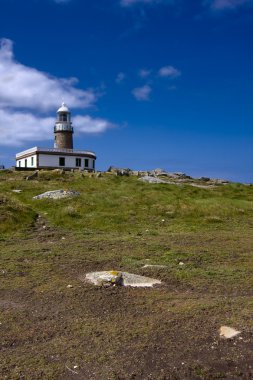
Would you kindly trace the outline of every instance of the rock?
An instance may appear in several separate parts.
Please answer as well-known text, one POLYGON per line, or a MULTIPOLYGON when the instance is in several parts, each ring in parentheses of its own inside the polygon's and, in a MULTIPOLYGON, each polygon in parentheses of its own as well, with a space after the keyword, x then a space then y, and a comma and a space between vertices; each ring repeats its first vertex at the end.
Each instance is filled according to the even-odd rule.
POLYGON ((107 287, 108 286, 118 285, 122 285, 122 273, 117 271, 103 271, 101 272, 94 272, 86 274, 86 278, 87 280, 95 285, 103 286, 107 287))
POLYGON ((31 180, 38 177, 38 171, 35 171, 34 173, 26 177, 26 180, 31 180))
POLYGON ((150 175, 150 172, 149 171, 139 171, 139 176, 143 176, 141 177, 146 176, 150 175))
POLYGON ((163 175, 167 175, 167 172, 165 170, 158 168, 153 170, 152 171, 151 169, 150 174, 156 176, 163 175))
POLYGON ((66 173, 65 172, 63 169, 56 168, 58 169, 53 169, 52 172, 55 173, 62 175, 66 173))
POLYGON ((67 284, 67 288, 73 288, 73 285, 69 284, 68 286, 67 284))
POLYGON ((12 192, 17 193, 21 193, 23 191, 19 189, 15 189, 13 190, 12 191, 12 192))
POLYGON ((198 180, 205 182, 209 182, 210 180, 210 178, 208 177, 202 177, 198 180))
POLYGON ((158 178, 159 177, 153 177, 149 175, 146 175, 138 179, 141 181, 149 183, 159 183, 173 185, 179 186, 183 185, 179 182, 175 182, 158 178))
POLYGON ((227 339, 230 339, 235 337, 241 333, 242 332, 238 331, 233 328, 226 326, 221 326, 220 330, 219 331, 220 337, 227 339))
POLYGON ((45 198, 54 199, 59 199, 72 197, 81 195, 80 194, 80 193, 74 190, 56 190, 52 191, 49 191, 39 195, 33 197, 33 199, 41 199, 45 198))
POLYGON ((160 284, 161 284, 161 281, 159 280, 143 276, 132 274, 127 272, 123 272, 122 274, 123 278, 123 286, 142 287, 153 287, 153 285, 160 284))
POLYGON ((179 265, 180 266, 184 266, 184 263, 183 262, 179 262, 178 266, 179 265))
POLYGON ((130 170, 132 169, 126 168, 119 168, 111 166, 110 166, 108 170, 108 172, 113 173, 118 176, 129 176, 132 171, 130 170))
POLYGON ((147 175, 144 176, 140 178, 139 177, 139 181, 150 183, 167 183, 167 182, 161 179, 147 175))
POLYGON ((122 286, 143 287, 151 287, 156 284, 161 284, 161 281, 151 278, 143 276, 132 274, 127 272, 109 271, 105 271, 101 272, 92 272, 86 274, 85 279, 89 282, 95 285, 104 286, 108 286, 117 285, 122 286))
POLYGON ((219 184, 229 184, 230 182, 230 181, 223 179, 211 179, 214 183, 219 184))

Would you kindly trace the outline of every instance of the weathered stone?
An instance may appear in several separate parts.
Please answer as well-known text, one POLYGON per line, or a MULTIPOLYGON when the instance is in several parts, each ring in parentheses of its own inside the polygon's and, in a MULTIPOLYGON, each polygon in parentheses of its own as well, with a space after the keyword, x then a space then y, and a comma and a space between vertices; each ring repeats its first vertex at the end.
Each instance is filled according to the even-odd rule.
POLYGON ((156 284, 161 284, 161 281, 151 278, 143 276, 132 274, 127 272, 109 271, 104 271, 102 272, 95 272, 87 273, 85 277, 87 281, 99 286, 108 286, 117 285, 122 286, 143 287, 151 287, 156 284))
POLYGON ((132 171, 130 170, 132 169, 126 168, 119 168, 111 166, 110 166, 108 170, 108 172, 114 173, 115 175, 120 176, 129 176, 132 171))
POLYGON ((143 182, 154 183, 167 183, 167 182, 161 179, 155 177, 149 176, 145 175, 147 176, 144 176, 138 179, 143 182))
POLYGON ((210 180, 217 184, 226 184, 230 183, 230 181, 223 179, 212 179, 210 180))
POLYGON ((122 273, 117 271, 104 271, 100 272, 94 272, 86 274, 86 278, 87 280, 95 285, 108 287, 106 286, 121 285, 122 285, 122 273))
POLYGON ((56 190, 52 191, 49 191, 39 195, 33 197, 33 199, 41 199, 45 198, 54 199, 59 199, 71 197, 78 196, 80 195, 80 193, 74 190, 56 190))
POLYGON ((221 326, 220 330, 219 331, 220 337, 227 338, 225 339, 230 339, 235 337, 241 333, 241 332, 236 330, 233 328, 226 326, 221 326))
POLYGON ((210 181, 210 178, 208 177, 202 177, 201 176, 200 181, 206 182, 210 181))

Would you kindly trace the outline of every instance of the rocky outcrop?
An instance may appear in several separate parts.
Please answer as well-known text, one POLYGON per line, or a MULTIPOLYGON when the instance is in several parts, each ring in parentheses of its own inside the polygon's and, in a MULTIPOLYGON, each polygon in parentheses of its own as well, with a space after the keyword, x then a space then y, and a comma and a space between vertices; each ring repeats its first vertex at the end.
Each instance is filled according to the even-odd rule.
POLYGON ((168 182, 162 179, 156 177, 148 176, 150 175, 146 175, 144 176, 140 178, 139 177, 139 181, 150 183, 163 183, 167 184, 168 182))
POLYGON ((118 168, 111 166, 110 166, 108 170, 108 172, 112 173, 118 176, 130 176, 128 175, 132 174, 132 170, 128 168, 118 168))
POLYGON ((81 195, 80 194, 80 193, 74 190, 56 190, 52 191, 48 191, 44 193, 33 197, 33 199, 41 199, 45 198, 54 199, 59 199, 72 197, 81 195))
POLYGON ((104 271, 100 272, 95 272, 87 273, 84 278, 79 279, 84 280, 98 286, 108 287, 113 286, 121 286, 142 287, 152 287, 155 285, 161 284, 162 281, 151 278, 143 276, 132 274, 127 272, 111 271, 104 271))

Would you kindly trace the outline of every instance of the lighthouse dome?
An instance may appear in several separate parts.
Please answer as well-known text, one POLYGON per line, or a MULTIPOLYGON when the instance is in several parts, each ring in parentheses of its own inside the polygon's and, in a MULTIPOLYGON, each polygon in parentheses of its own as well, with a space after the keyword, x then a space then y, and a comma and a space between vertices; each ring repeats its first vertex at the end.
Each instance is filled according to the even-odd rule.
POLYGON ((57 113, 62 112, 68 112, 69 113, 70 112, 69 109, 65 103, 63 102, 61 106, 57 111, 57 113))

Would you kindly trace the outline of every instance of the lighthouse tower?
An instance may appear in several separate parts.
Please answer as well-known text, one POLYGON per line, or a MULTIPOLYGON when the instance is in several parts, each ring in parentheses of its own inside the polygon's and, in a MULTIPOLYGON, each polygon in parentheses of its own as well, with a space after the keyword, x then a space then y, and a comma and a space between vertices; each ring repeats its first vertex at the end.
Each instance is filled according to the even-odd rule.
POLYGON ((54 133, 55 137, 54 144, 54 148, 61 149, 73 149, 73 129, 71 119, 71 114, 68 108, 65 103, 62 103, 61 107, 58 109, 57 113, 57 117, 54 128, 54 133))
POLYGON ((52 169, 73 170, 83 170, 91 172, 95 171, 96 154, 89 150, 77 150, 73 149, 73 129, 71 119, 71 114, 69 109, 64 102, 57 112, 57 116, 54 128, 54 148, 46 148, 34 147, 18 153, 16 155, 16 170, 37 170, 44 169, 48 170, 52 169))

